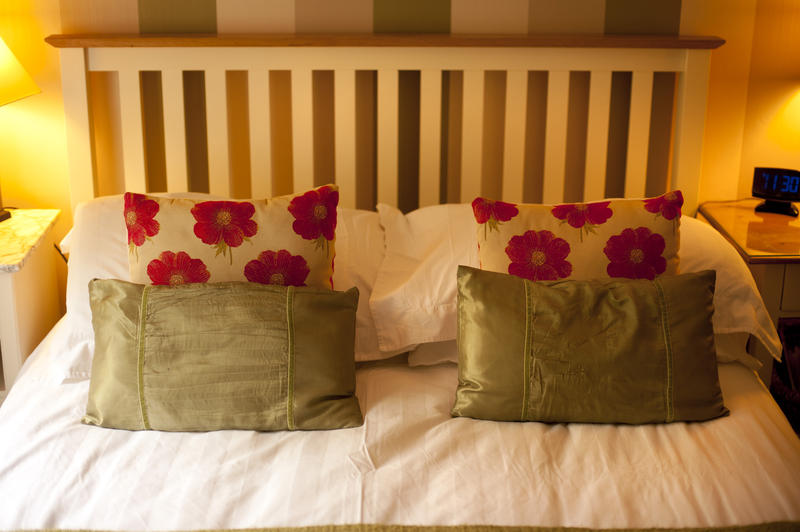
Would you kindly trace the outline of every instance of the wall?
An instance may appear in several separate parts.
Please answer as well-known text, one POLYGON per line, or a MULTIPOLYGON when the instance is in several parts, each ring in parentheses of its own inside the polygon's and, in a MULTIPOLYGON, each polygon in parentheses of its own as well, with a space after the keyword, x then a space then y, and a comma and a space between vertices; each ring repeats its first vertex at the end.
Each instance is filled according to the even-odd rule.
MULTIPOLYGON (((0 186, 4 204, 21 208, 57 208, 63 211, 53 231, 57 242, 63 237, 72 225, 67 167, 64 115, 62 102, 58 52, 44 43, 44 36, 60 32, 60 12, 57 0, 3 0, 0 4, 0 35, 31 75, 43 92, 0 108, 0 186)), ((58 259, 58 271, 62 308, 67 266, 58 259)))
POLYGON ((796 0, 759 0, 753 33, 753 43, 739 177, 738 196, 749 196, 754 166, 770 166, 800 169, 800 3, 796 0))

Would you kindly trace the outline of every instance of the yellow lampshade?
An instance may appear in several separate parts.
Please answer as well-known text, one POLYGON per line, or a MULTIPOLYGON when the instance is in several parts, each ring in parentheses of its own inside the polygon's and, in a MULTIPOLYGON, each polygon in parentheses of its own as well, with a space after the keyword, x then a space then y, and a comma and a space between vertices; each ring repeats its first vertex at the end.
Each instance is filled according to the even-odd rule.
POLYGON ((2 39, 0 37, 0 107, 9 103, 40 92, 39 88, 2 39))

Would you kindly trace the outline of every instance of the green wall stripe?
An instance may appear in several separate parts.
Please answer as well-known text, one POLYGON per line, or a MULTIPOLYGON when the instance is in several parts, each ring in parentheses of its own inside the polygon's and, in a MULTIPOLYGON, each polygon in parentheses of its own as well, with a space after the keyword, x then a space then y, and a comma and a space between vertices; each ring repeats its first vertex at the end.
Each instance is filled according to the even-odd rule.
POLYGON ((450 33, 450 17, 451 5, 450 0, 374 0, 373 9, 373 32, 378 33, 405 32, 436 33, 450 33))
POLYGON ((217 29, 216 12, 216 0, 138 0, 139 14, 139 33, 216 33, 217 29))
POLYGON ((295 0, 295 28, 298 33, 331 32, 342 32, 371 33, 373 29, 373 0, 295 0))
POLYGON ((678 35, 680 30, 681 0, 663 0, 653 1, 631 0, 607 0, 605 12, 605 34, 661 34, 678 35))
POLYGON ((606 0, 530 0, 529 7, 529 16, 528 33, 532 34, 547 33, 574 33, 578 34, 595 33, 603 33, 605 26, 604 17, 606 0))

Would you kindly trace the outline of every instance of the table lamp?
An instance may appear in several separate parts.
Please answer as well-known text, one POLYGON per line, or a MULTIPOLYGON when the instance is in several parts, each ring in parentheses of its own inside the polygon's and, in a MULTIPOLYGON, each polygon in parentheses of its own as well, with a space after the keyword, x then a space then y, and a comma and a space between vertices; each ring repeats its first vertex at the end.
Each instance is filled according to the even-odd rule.
MULTIPOLYGON (((5 43, 0 36, 0 106, 2 106, 15 101, 40 92, 39 88, 5 43)), ((11 216, 7 210, 3 209, 2 196, 0 192, 0 222, 7 219, 11 216)))

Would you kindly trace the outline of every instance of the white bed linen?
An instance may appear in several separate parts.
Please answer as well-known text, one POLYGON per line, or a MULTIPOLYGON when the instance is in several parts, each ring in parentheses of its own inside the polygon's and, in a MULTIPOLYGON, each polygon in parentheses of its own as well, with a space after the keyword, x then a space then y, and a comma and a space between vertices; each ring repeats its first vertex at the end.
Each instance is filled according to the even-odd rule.
MULTIPOLYGON (((452 364, 418 368, 407 368, 404 359, 371 363, 357 370, 357 391, 366 420, 363 427, 336 431, 259 433, 238 430, 198 434, 118 431, 79 424, 88 391, 88 379, 60 383, 50 368, 55 360, 75 356, 64 348, 70 325, 63 319, 38 349, 0 410, 0 529, 31 528, 85 528, 131 530, 265 527, 269 526, 354 523, 435 524, 477 524, 618 527, 716 526, 800 519, 800 442, 755 374, 737 363, 720 365, 721 385, 731 416, 704 423, 644 426, 574 425, 482 421, 449 417, 458 371, 452 364)), ((70 349, 86 349, 74 339, 70 349)))

